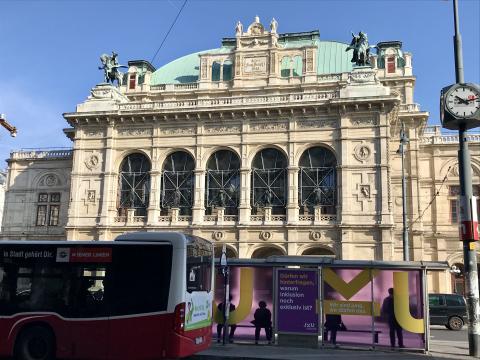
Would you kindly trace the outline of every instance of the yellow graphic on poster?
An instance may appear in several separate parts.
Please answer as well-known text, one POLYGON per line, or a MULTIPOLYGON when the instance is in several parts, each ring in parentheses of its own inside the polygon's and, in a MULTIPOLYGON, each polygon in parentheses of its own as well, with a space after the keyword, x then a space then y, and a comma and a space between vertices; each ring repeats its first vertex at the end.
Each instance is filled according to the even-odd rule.
POLYGON ((349 282, 348 283, 345 281, 330 268, 324 268, 324 281, 340 294, 347 300, 351 298, 356 294, 364 287, 375 277, 381 272, 377 269, 364 269, 349 282))
POLYGON ((424 318, 419 319, 413 318, 410 312, 409 299, 409 293, 408 272, 393 272, 394 290, 394 311, 396 319, 402 328, 413 333, 424 333, 424 318))
MULTIPOLYGON (((372 316, 372 302, 366 301, 348 301, 328 300, 324 300, 324 312, 327 314, 350 315, 359 315, 372 316)), ((374 316, 380 316, 380 304, 374 301, 373 306, 374 312, 374 316)))
MULTIPOLYGON (((235 310, 229 313, 229 317, 228 324, 236 324, 240 322, 246 318, 250 314, 252 306, 253 298, 253 268, 240 268, 240 294, 239 303, 235 310)), ((214 321, 219 324, 224 324, 223 315, 218 309, 216 305, 213 310, 214 312, 214 321)))

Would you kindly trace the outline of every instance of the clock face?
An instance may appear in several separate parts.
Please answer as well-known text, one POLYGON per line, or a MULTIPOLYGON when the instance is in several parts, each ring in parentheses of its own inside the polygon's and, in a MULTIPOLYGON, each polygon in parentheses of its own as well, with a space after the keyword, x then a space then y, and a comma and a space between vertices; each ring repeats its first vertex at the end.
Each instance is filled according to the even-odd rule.
POLYGON ((448 92, 446 99, 446 107, 449 112, 459 118, 466 118, 470 117, 477 112, 480 108, 480 91, 467 85, 461 85, 448 92))

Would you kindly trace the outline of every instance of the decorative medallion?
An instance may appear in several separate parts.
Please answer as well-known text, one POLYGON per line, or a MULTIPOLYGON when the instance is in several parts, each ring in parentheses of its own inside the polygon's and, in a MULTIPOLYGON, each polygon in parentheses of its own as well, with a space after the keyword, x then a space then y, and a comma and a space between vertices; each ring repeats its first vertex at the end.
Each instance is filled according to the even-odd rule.
POLYGON ((224 232, 220 231, 215 231, 213 232, 212 233, 212 238, 217 241, 219 241, 223 239, 224 237, 224 232))
POLYGON ((372 151, 371 151, 370 147, 364 144, 359 144, 361 145, 357 145, 354 150, 354 157, 359 161, 364 162, 370 158, 371 154, 372 151))
POLYGON ((100 161, 98 156, 95 154, 91 154, 85 161, 85 166, 90 170, 92 170, 98 167, 100 161))
POLYGON ((312 231, 311 230, 310 235, 311 240, 315 241, 319 241, 322 237, 322 233, 319 231, 312 231))
POLYGON ((359 190, 360 190, 360 194, 365 198, 370 198, 370 185, 360 185, 359 190))
POLYGON ((261 231, 259 235, 260 239, 264 240, 265 241, 269 240, 272 236, 272 233, 269 231, 261 231))
POLYGON ((47 175, 44 181, 45 185, 51 187, 56 185, 58 180, 57 181, 57 177, 54 175, 47 175))

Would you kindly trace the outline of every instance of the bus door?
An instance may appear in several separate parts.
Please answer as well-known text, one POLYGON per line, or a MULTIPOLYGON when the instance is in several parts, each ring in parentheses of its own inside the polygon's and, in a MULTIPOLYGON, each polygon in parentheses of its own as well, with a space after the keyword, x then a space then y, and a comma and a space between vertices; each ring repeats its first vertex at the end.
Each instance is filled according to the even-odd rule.
POLYGON ((172 245, 127 245, 119 244, 114 247, 112 270, 113 278, 113 285, 110 293, 111 313, 109 332, 109 359, 145 359, 160 358, 168 345, 169 335, 173 328, 173 314, 167 314, 169 294, 172 258, 172 245))
POLYGON ((108 309, 105 291, 105 282, 106 266, 101 264, 93 264, 91 265, 81 265, 76 268, 76 276, 74 276, 72 283, 73 300, 71 333, 74 349, 72 350, 74 358, 85 359, 106 359, 108 348, 108 309))

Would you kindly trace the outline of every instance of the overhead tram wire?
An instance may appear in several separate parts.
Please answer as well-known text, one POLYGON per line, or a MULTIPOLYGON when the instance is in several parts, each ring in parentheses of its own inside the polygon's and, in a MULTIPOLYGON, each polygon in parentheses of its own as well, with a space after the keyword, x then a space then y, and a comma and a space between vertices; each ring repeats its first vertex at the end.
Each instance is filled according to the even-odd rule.
POLYGON ((180 15, 186 4, 188 0, 184 0, 183 4, 182 5, 175 18, 166 34, 161 43, 159 47, 152 58, 151 62, 153 66, 153 62, 157 55, 161 49, 168 36, 173 28, 180 15))

